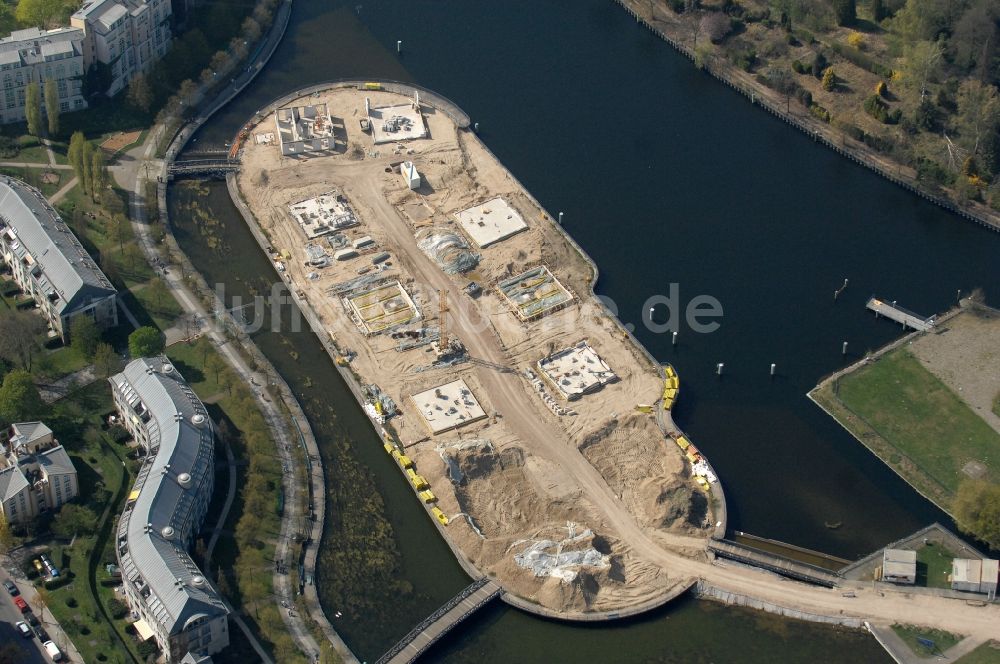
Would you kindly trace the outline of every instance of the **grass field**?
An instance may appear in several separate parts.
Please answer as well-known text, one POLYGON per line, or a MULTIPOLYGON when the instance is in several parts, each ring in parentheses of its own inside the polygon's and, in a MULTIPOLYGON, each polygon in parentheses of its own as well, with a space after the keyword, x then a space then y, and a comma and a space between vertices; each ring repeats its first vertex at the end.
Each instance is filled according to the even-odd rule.
POLYGON ((901 348, 884 355, 881 359, 841 378, 836 388, 824 387, 812 395, 871 449, 927 495, 946 507, 964 478, 963 467, 972 460, 984 465, 983 479, 1000 483, 1000 435, 988 425, 935 376, 925 369, 907 349, 901 348))
POLYGON ((1000 664, 1000 642, 996 641, 990 641, 981 645, 956 661, 955 664, 1000 664))
POLYGON ((945 588, 950 588, 949 576, 952 570, 952 562, 955 555, 936 542, 930 542, 917 550, 917 585, 928 587, 945 588))
POLYGON ((909 646, 914 653, 923 658, 933 658, 947 650, 961 640, 962 636, 935 629, 927 629, 909 625, 897 625, 892 626, 893 631, 909 646), (930 649, 920 644, 918 638, 927 639, 934 642, 935 647, 930 649))

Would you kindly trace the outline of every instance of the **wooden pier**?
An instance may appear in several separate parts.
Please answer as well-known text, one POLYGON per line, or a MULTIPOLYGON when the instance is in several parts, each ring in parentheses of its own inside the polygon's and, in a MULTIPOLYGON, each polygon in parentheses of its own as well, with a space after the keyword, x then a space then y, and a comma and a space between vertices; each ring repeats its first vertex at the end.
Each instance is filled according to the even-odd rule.
POLYGON ((837 586, 842 580, 840 576, 829 570, 725 539, 719 540, 712 539, 708 544, 708 549, 721 557, 727 558, 741 563, 771 571, 780 575, 801 581, 831 588, 837 586))
POLYGON ((875 312, 877 316, 884 316, 902 325, 904 329, 908 327, 917 331, 925 331, 931 329, 935 322, 933 316, 925 318, 918 315, 904 308, 898 306, 893 302, 887 302, 872 295, 868 301, 866 307, 875 312))
POLYGON ((376 664, 408 664, 414 661, 434 643, 461 621, 495 598, 502 594, 502 589, 496 582, 484 577, 474 582, 419 624, 378 660, 376 664))

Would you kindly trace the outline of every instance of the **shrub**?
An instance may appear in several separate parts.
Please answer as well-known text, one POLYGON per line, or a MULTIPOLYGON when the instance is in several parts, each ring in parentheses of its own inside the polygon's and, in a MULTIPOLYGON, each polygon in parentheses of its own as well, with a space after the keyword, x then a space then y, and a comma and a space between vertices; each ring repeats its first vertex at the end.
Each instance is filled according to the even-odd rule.
POLYGON ((826 58, 822 52, 816 52, 813 62, 811 66, 812 73, 818 80, 822 76, 827 67, 828 63, 826 58))
POLYGON ((668 3, 672 11, 678 14, 684 13, 684 0, 668 0, 668 3))
POLYGON ((155 640, 151 639, 137 645, 137 651, 141 658, 146 659, 152 655, 155 655, 158 651, 155 640))
POLYGON ((832 67, 828 67, 825 71, 822 78, 822 86, 825 91, 833 91, 837 86, 837 80, 836 75, 832 67))
POLYGON ((120 619, 125 617, 128 613, 128 606, 120 600, 116 598, 112 598, 108 603, 108 607, 111 614, 115 619, 120 619))
POLYGON ((858 141, 864 141, 865 132, 860 128, 848 122, 839 120, 832 123, 836 128, 842 131, 851 138, 858 141))
POLYGON ((0 136, 0 157, 7 159, 15 157, 18 153, 19 149, 15 141, 11 138, 7 136, 0 136))
POLYGON ((937 110, 929 100, 925 99, 917 107, 914 112, 914 123, 918 129, 928 131, 935 131, 939 125, 939 115, 937 110))
POLYGON ((887 124, 899 124, 902 118, 902 110, 898 108, 889 112, 886 120, 887 124))
POLYGON ((794 60, 791 65, 792 70, 796 73, 801 74, 805 74, 809 71, 806 67, 802 62, 798 60, 794 60))
POLYGON ((856 49, 862 50, 865 46, 864 37, 861 33, 854 31, 848 36, 848 44, 852 47, 856 49))
POLYGON ((845 59, 858 66, 876 75, 886 79, 891 79, 893 74, 893 70, 877 61, 872 57, 851 46, 838 42, 834 42, 830 45, 836 53, 845 59))
POLYGON ((866 98, 863 106, 866 113, 883 123, 887 122, 888 110, 888 106, 876 93, 866 98))
POLYGON ((734 47, 730 54, 730 59, 732 63, 741 69, 748 72, 752 69, 757 59, 756 51, 750 44, 741 44, 734 47))
POLYGON ((880 97, 885 98, 888 92, 886 84, 884 81, 880 81, 875 88, 875 94, 880 97))
POLYGON ((917 179, 923 181, 930 182, 944 186, 950 185, 954 180, 954 176, 939 164, 932 160, 922 157, 917 159, 915 165, 917 172, 917 179))
POLYGON ((820 105, 814 104, 810 107, 810 111, 812 115, 825 122, 830 122, 831 118, 829 111, 820 105))
POLYGON ((72 596, 67 596, 65 600, 66 605, 71 608, 76 608, 78 605, 76 598, 72 596))
POLYGON ((731 32, 733 25, 733 21, 727 15, 713 11, 702 18, 700 24, 700 28, 713 44, 718 44, 731 32))
POLYGON ((798 100, 804 107, 809 108, 813 105, 813 101, 812 97, 811 92, 803 88, 798 90, 796 97, 798 100))
POLYGON ((18 146, 22 149, 28 148, 36 146, 40 144, 40 142, 38 138, 34 136, 25 134, 27 135, 18 136, 17 141, 18 146))

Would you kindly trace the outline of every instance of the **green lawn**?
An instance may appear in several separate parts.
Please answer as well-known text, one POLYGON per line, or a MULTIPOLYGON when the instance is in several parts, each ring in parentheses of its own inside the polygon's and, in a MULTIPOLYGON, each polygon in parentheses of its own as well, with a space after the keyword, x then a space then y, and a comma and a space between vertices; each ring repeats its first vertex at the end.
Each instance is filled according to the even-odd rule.
POLYGON ((157 277, 142 285, 132 288, 132 295, 146 311, 160 330, 164 331, 175 324, 182 313, 182 308, 166 288, 160 289, 150 287, 157 277))
POLYGON ((39 144, 34 146, 20 149, 16 157, 8 159, 4 161, 23 162, 45 164, 49 164, 48 154, 44 145, 39 144))
POLYGON ((955 555, 939 544, 934 542, 930 542, 917 550, 917 585, 928 587, 947 588, 951 587, 949 579, 952 569, 952 562, 955 555))
POLYGON ((55 193, 73 177, 73 172, 64 170, 51 170, 59 179, 54 182, 42 182, 41 177, 42 173, 50 171, 46 167, 32 168, 10 167, 0 167, 0 173, 7 176, 21 180, 39 189, 44 196, 48 197, 55 193))
POLYGON ((914 653, 923 658, 932 658, 947 650, 961 640, 962 636, 935 629, 927 629, 910 625, 901 625, 897 624, 892 626, 893 631, 909 646, 914 653), (929 649, 919 643, 918 638, 928 639, 934 642, 935 648, 929 649))
POLYGON ((64 346, 51 351, 42 351, 46 354, 40 360, 45 374, 53 380, 80 370, 91 363, 75 349, 68 346, 64 346))
POLYGON ((978 416, 935 376, 925 369, 907 349, 899 349, 885 355, 878 361, 843 377, 839 385, 838 399, 864 421, 897 450, 908 457, 925 473, 954 495, 965 474, 961 472, 964 465, 973 460, 987 464, 984 479, 1000 483, 1000 468, 996 461, 1000 456, 1000 435, 978 416))
POLYGON ((996 641, 990 641, 981 645, 956 661, 955 664, 1000 664, 1000 642, 996 641))

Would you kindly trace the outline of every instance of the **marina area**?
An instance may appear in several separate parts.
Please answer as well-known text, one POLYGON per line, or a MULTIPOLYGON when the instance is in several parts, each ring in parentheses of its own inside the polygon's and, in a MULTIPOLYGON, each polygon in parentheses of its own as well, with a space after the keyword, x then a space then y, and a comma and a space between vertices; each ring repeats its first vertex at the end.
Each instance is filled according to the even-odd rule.
MULTIPOLYGON (((656 606, 685 591, 693 581, 644 558, 618 531, 619 513, 653 536, 662 532, 684 555, 700 557, 717 521, 708 493, 718 480, 702 456, 686 455, 670 436, 683 437, 669 418, 669 403, 656 416, 646 404, 658 404, 666 378, 662 368, 590 297, 592 265, 473 135, 418 99, 374 89, 371 83, 364 90, 342 85, 312 96, 348 129, 343 147, 289 159, 266 141, 247 141, 237 181, 239 192, 269 240, 272 257, 295 295, 311 308, 337 350, 338 360, 368 387, 365 407, 434 523, 478 574, 498 580, 508 600, 545 614, 586 619, 632 614, 637 608, 656 606), (368 134, 374 125, 345 119, 372 117, 372 108, 410 108, 410 139, 385 146, 368 134), (317 200, 332 193, 357 224, 316 230, 303 222, 302 201, 317 200), (415 190, 401 174, 402 156, 422 180, 415 190), (475 163, 474 178, 461 164, 475 163)), ((268 131, 270 119, 261 116, 251 133, 268 131)))

